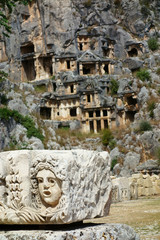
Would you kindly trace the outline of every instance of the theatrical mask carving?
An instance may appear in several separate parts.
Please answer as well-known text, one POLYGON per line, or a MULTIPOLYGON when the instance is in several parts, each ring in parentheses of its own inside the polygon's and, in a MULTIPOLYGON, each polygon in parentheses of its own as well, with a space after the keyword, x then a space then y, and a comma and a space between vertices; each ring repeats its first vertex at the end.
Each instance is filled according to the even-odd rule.
POLYGON ((47 169, 42 169, 44 170, 39 171, 36 177, 38 182, 38 186, 39 192, 42 202, 45 206, 49 206, 54 207, 57 205, 61 196, 61 193, 60 182, 56 177, 54 173, 47 169))
POLYGON ((107 215, 109 211, 111 191, 111 182, 109 174, 110 170, 110 159, 108 153, 104 152, 98 153, 98 152, 83 150, 60 151, 40 150, 23 150, 19 151, 15 151, 0 153, 0 165, 3 165, 3 169, 0 173, 0 224, 62 224, 75 222, 90 218, 98 217, 107 215))

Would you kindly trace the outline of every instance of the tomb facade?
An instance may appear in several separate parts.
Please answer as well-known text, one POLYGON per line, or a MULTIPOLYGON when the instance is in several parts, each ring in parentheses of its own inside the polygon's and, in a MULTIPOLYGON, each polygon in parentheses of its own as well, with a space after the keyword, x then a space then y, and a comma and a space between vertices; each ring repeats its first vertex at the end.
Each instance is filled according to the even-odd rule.
MULTIPOLYGON (((1 61, 8 61, 10 71, 14 80, 21 82, 28 82, 36 86, 45 85, 44 91, 48 92, 40 96, 39 112, 41 119, 58 122, 58 126, 65 124, 70 121, 77 120, 79 129, 84 132, 89 132, 93 131, 95 133, 106 128, 118 127, 133 121, 135 115, 139 108, 136 100, 137 92, 128 85, 128 89, 120 93, 118 91, 113 94, 111 81, 114 79, 119 86, 120 75, 122 74, 123 56, 127 57, 131 59, 142 55, 144 46, 141 42, 137 42, 129 38, 122 44, 117 36, 111 32, 107 34, 101 29, 101 25, 99 26, 92 24, 86 27, 73 28, 70 33, 66 31, 64 26, 54 24, 54 19, 51 13, 55 8, 54 3, 50 3, 47 10, 43 11, 43 4, 38 5, 35 1, 19 9, 19 26, 16 30, 18 38, 9 42, 2 41, 0 45, 1 61), (48 20, 48 11, 50 11, 50 17, 51 21, 48 20), (47 13, 44 19, 42 12, 47 13), (11 48, 11 52, 7 50, 11 48)), ((97 21, 97 17, 93 15, 88 22, 97 21)))

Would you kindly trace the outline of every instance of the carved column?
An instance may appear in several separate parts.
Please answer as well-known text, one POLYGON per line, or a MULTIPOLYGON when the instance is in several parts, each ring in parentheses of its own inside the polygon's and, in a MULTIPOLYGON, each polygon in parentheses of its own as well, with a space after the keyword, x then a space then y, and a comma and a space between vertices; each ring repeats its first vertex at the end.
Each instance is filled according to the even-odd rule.
POLYGON ((103 131, 104 127, 104 123, 103 114, 103 110, 100 110, 101 122, 101 128, 103 131))
POLYGON ((99 64, 100 63, 96 62, 95 67, 95 74, 98 75, 99 75, 99 64))
POLYGON ((52 57, 52 67, 53 75, 57 74, 56 73, 56 62, 54 57, 52 57))
POLYGON ((112 111, 108 110, 108 127, 111 128, 111 117, 110 119, 111 115, 111 112, 112 111))
POLYGON ((34 65, 35 65, 36 79, 40 79, 41 73, 41 65, 38 58, 36 58, 35 61, 34 65))
POLYGON ((83 66, 81 62, 79 64, 79 75, 83 75, 83 66))
POLYGON ((53 106, 51 109, 51 120, 54 120, 55 116, 55 112, 53 106))
POLYGON ((93 120, 94 132, 95 133, 97 133, 97 121, 95 120, 93 120))

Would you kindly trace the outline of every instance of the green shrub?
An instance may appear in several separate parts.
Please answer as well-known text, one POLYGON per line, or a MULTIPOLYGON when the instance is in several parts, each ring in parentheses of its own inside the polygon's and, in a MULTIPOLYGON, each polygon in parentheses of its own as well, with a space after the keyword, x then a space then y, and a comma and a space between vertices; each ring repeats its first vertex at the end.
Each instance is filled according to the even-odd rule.
POLYGON ((152 130, 152 128, 151 124, 147 121, 144 120, 140 122, 139 129, 140 132, 148 131, 152 130))
POLYGON ((35 91, 39 93, 42 93, 47 91, 46 85, 42 84, 43 85, 39 85, 35 86, 35 91))
POLYGON ((0 103, 4 105, 7 105, 8 101, 7 97, 3 94, 0 96, 0 103))
POLYGON ((147 81, 151 80, 151 77, 149 72, 145 69, 142 69, 138 71, 136 75, 137 77, 138 78, 143 81, 147 81))
POLYGON ((117 163, 117 158, 114 158, 111 163, 111 171, 112 171, 114 167, 117 163))
POLYGON ((54 74, 51 78, 51 80, 55 80, 55 76, 54 74))
POLYGON ((19 123, 24 126, 27 130, 27 137, 30 138, 33 136, 38 138, 43 141, 44 139, 44 137, 41 132, 39 128, 38 130, 35 126, 34 122, 29 116, 25 116, 21 115, 18 111, 14 110, 11 110, 7 108, 0 108, 0 119, 5 120, 10 120, 8 119, 12 118, 17 122, 15 123, 19 123))
POLYGON ((92 0, 87 0, 84 2, 84 6, 87 8, 91 7, 92 3, 92 0))
POLYGON ((154 114, 153 110, 155 109, 156 105, 155 101, 150 101, 152 102, 148 103, 148 108, 147 108, 150 113, 149 116, 152 118, 154 118, 154 114))
POLYGON ((118 6, 122 5, 121 4, 121 0, 114 0, 114 4, 118 6))
POLYGON ((153 38, 155 37, 151 38, 148 40, 148 46, 150 50, 154 51, 158 49, 159 47, 158 41, 157 38, 153 38))
POLYGON ((116 140, 113 139, 109 142, 109 146, 111 150, 115 148, 116 144, 116 140))
POLYGON ((8 74, 3 71, 0 71, 0 82, 2 82, 6 80, 8 76, 8 74))
POLYGON ((9 120, 10 118, 11 116, 12 118, 12 114, 11 110, 10 110, 6 108, 0 108, 0 119, 5 120, 9 120))
POLYGON ((150 10, 147 8, 149 7, 143 6, 141 8, 141 12, 146 18, 149 14, 150 16, 150 10))
POLYGON ((111 92, 112 95, 117 94, 117 93, 119 87, 119 85, 118 81, 117 81, 114 79, 113 78, 110 82, 110 86, 111 92))
POLYGON ((102 144, 105 146, 109 145, 109 144, 114 138, 110 129, 105 129, 103 132, 102 140, 102 144))
POLYGON ((158 76, 159 74, 160 76, 160 68, 158 68, 156 72, 158 76))

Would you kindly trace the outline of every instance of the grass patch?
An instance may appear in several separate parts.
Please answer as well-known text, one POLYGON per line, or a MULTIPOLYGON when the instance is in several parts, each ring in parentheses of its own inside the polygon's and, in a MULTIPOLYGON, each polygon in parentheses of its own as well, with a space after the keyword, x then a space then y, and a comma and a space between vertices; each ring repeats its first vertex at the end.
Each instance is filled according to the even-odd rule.
POLYGON ((42 93, 47 91, 47 88, 45 84, 41 84, 43 85, 39 85, 35 86, 35 91, 39 93, 42 93))
POLYGON ((151 80, 151 77, 149 72, 145 69, 143 69, 139 70, 136 74, 137 78, 138 78, 143 81, 147 81, 151 80))
POLYGON ((66 144, 66 139, 70 139, 69 140, 72 146, 76 146, 80 143, 78 142, 83 142, 88 138, 94 138, 92 139, 99 137, 101 137, 101 132, 97 134, 93 133, 94 132, 86 133, 76 130, 71 130, 67 127, 61 127, 63 128, 59 128, 55 130, 56 134, 57 137, 58 135, 57 141, 61 146, 65 146, 66 144))
POLYGON ((158 68, 156 72, 157 75, 160 75, 160 68, 158 68))
POLYGON ((148 45, 149 49, 153 51, 158 50, 159 47, 158 40, 157 38, 150 38, 148 41, 148 45))
POLYGON ((104 146, 108 146, 111 142, 111 140, 112 142, 114 138, 110 129, 105 129, 103 132, 102 139, 102 143, 104 146))
POLYGON ((144 120, 140 122, 138 131, 142 133, 145 131, 151 131, 152 129, 152 128, 151 124, 147 121, 144 120))
POLYGON ((97 134, 96 134, 92 132, 88 133, 84 133, 80 131, 74 130, 70 130, 70 128, 68 127, 64 127, 56 129, 56 135, 60 136, 60 137, 65 139, 68 138, 76 139, 80 141, 84 141, 87 138, 96 138, 98 137, 97 134))
POLYGON ((154 101, 150 101, 152 102, 148 102, 148 107, 147 108, 150 113, 149 116, 152 118, 154 118, 154 112, 153 112, 156 106, 156 102, 154 101))

